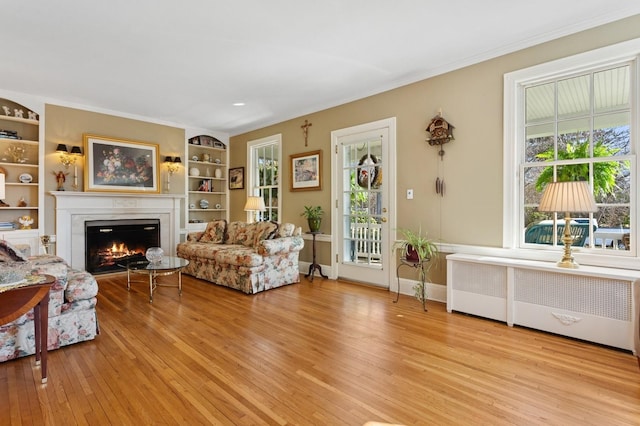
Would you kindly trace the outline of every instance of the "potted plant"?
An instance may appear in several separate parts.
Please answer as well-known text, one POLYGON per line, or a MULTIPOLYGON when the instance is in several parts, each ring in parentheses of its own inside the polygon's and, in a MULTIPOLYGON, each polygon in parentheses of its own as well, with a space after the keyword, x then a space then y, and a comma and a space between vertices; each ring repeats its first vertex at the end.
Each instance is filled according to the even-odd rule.
POLYGON ((404 228, 397 231, 403 236, 403 240, 396 243, 393 247, 401 250, 401 255, 402 259, 408 262, 416 264, 420 272, 419 278, 419 282, 414 286, 415 296, 420 302, 424 303, 426 297, 425 290, 426 273, 431 267, 430 260, 436 258, 439 252, 438 247, 433 240, 427 237, 427 232, 423 234, 421 228, 417 232, 413 230, 404 228), (426 262, 430 265, 425 266, 426 262))
POLYGON ((305 211, 301 215, 307 219, 310 231, 313 232, 318 232, 320 228, 322 216, 323 216, 324 212, 320 206, 304 206, 305 211))
POLYGON ((397 230, 403 235, 403 240, 397 243, 396 248, 401 249, 401 256, 411 262, 418 262, 427 261, 434 257, 438 254, 438 247, 432 240, 428 238, 426 232, 423 234, 420 227, 418 233, 410 229, 401 229, 397 230))

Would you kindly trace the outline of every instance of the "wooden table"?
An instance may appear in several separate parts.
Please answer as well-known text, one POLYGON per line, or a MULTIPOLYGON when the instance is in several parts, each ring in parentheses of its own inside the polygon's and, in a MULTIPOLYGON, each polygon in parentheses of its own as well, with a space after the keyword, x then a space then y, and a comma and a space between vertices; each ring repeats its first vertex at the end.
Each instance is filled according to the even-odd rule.
POLYGON ((42 279, 40 282, 31 284, 25 283, 25 285, 8 289, 3 291, 0 287, 0 325, 8 323, 15 320, 33 308, 34 313, 35 347, 36 365, 41 365, 42 384, 47 382, 47 353, 48 331, 48 316, 49 294, 51 286, 55 281, 55 277, 48 275, 41 275, 42 279))

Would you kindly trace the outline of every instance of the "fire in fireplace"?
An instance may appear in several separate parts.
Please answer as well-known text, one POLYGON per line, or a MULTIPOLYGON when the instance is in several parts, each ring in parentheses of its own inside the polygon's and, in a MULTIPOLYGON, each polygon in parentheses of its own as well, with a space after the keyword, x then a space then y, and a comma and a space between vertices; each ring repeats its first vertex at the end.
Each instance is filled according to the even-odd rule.
POLYGON ((124 264, 129 261, 144 260, 147 248, 160 246, 160 219, 123 219, 121 220, 101 220, 85 221, 85 229, 86 253, 85 266, 88 271, 94 274, 104 273, 123 269, 118 265, 124 264))

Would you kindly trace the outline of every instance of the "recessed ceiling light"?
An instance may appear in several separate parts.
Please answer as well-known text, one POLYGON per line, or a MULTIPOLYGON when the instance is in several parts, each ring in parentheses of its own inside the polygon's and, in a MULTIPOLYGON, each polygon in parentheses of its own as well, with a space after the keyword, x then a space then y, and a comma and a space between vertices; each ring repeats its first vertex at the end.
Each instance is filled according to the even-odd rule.
POLYGON ((232 104, 234 105, 232 106, 236 106, 238 107, 247 105, 243 102, 237 102, 232 104))

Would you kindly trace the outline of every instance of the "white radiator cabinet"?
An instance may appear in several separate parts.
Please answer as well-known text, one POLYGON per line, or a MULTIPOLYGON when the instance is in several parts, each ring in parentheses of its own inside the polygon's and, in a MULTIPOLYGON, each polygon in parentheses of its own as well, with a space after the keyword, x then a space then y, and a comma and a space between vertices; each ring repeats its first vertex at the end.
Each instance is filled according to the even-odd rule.
POLYGON ((584 266, 577 269, 560 268, 555 263, 463 254, 447 255, 447 310, 467 313, 506 322, 510 327, 515 324, 623 349, 634 352, 634 331, 639 327, 634 298, 634 287, 639 285, 640 271, 584 266))

